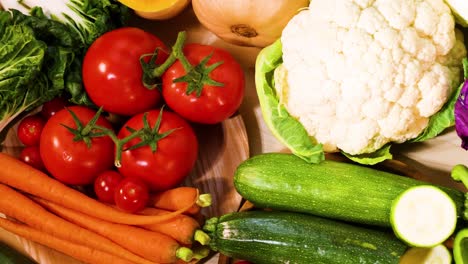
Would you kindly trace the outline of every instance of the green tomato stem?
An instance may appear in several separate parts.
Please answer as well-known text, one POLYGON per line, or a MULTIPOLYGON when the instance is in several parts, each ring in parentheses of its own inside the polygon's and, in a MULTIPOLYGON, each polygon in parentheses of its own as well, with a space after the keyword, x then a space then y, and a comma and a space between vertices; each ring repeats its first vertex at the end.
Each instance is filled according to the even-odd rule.
POLYGON ((185 31, 181 31, 178 35, 176 42, 172 48, 172 51, 169 56, 164 63, 157 67, 152 70, 151 76, 154 78, 161 77, 164 73, 172 64, 178 60, 183 64, 185 69, 187 63, 188 64, 190 68, 191 66, 183 53, 183 48, 186 38, 186 33, 185 31))
POLYGON ((114 166, 120 169, 121 165, 121 159, 124 146, 126 144, 130 141, 136 138, 140 138, 142 140, 137 144, 132 146, 128 149, 135 149, 144 146, 149 146, 153 152, 157 152, 157 142, 162 139, 166 137, 172 133, 177 129, 170 130, 163 133, 159 133, 160 124, 162 119, 162 114, 163 108, 161 108, 161 111, 155 124, 152 129, 147 119, 147 113, 143 114, 143 119, 142 121, 144 125, 142 129, 136 130, 129 127, 125 128, 130 131, 129 135, 123 138, 119 139, 115 133, 110 129, 103 127, 95 125, 92 126, 93 130, 99 131, 99 134, 103 136, 105 135, 111 138, 115 145, 115 153, 114 166))

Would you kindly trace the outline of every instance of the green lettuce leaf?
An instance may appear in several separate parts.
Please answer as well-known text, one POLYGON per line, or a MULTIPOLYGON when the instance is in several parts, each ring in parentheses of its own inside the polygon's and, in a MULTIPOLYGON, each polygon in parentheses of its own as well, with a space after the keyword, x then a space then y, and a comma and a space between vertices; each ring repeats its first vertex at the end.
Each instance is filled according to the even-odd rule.
POLYGON ((257 57, 255 71, 255 83, 264 121, 272 132, 275 137, 287 147, 297 156, 311 163, 318 163, 324 160, 324 152, 321 144, 316 144, 315 139, 311 138, 301 123, 297 120, 289 115, 284 105, 279 103, 274 87, 274 71, 282 62, 282 45, 279 39, 276 42, 262 50, 257 57))
POLYGON ((89 46, 101 35, 110 30, 124 25, 129 17, 130 13, 128 8, 117 1, 111 0, 77 0, 55 1, 31 0, 26 1, 20 0, 10 0, 8 1, 0 0, 0 2, 6 10, 16 10, 33 17, 43 18, 45 12, 49 19, 56 21, 67 27, 70 34, 81 43, 82 46, 89 46))
POLYGON ((59 93, 61 89, 52 86, 43 70, 47 56, 47 45, 36 38, 33 30, 28 25, 12 23, 11 17, 9 13, 2 12, 0 15, 0 104, 0 132, 4 131, 12 121, 26 111, 30 111, 41 104, 51 99, 59 93))

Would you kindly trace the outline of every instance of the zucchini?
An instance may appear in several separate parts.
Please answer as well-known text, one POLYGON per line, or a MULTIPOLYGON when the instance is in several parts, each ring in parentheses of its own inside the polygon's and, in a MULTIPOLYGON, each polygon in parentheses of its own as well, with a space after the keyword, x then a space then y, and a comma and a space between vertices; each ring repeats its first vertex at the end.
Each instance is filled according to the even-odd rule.
MULTIPOLYGON (((251 202, 257 207, 300 212, 347 221, 387 227, 391 227, 390 213, 393 200, 404 191, 411 187, 421 185, 425 185, 429 183, 355 164, 325 160, 317 164, 311 164, 292 154, 282 153, 267 153, 255 156, 241 163, 236 170, 234 177, 235 188, 243 197, 251 202)), ((457 207, 457 217, 461 216, 464 206, 464 195, 461 191, 441 187, 454 201, 457 207)))
POLYGON ((468 264, 468 228, 464 228, 458 232, 455 237, 453 245, 453 253, 454 259, 456 264, 468 264))
POLYGON ((435 186, 427 185, 419 185, 421 186, 412 187, 406 190, 394 200, 391 210, 391 221, 393 230, 397 236, 411 246, 418 247, 433 247, 442 243, 448 239, 453 233, 457 225, 456 207, 452 199, 444 192, 435 186))
POLYGON ((386 264, 397 263, 408 247, 390 232, 368 229, 337 221, 299 213, 279 211, 246 211, 226 214, 218 218, 207 219, 203 229, 212 237, 209 245, 212 249, 232 258, 247 260, 256 264, 294 263, 299 264, 332 264, 337 263, 341 264, 372 263, 386 264))
POLYGON ((8 245, 2 242, 0 242, 0 263, 3 264, 36 264, 38 263, 34 261, 8 245))
POLYGON ((405 254, 400 258, 399 264, 452 264, 452 255, 450 251, 442 244, 441 244, 431 248, 422 248, 414 247, 407 250, 405 254))

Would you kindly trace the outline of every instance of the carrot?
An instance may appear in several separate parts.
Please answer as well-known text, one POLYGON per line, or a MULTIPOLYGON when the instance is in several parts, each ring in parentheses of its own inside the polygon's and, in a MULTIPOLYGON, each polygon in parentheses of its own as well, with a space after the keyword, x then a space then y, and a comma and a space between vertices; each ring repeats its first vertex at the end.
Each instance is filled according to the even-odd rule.
POLYGON ((64 218, 76 224, 93 231, 112 240, 127 249, 149 260, 160 263, 175 263, 179 258, 189 262, 193 255, 191 249, 179 245, 179 243, 170 237, 161 233, 147 230, 142 228, 128 225, 113 223, 101 220, 81 213, 40 198, 35 198, 38 202, 51 211, 64 218))
POLYGON ((24 238, 49 247, 86 263, 91 264, 101 264, 105 263, 120 264, 130 264, 135 263, 121 258, 114 255, 98 250, 62 239, 56 237, 52 235, 23 224, 17 223, 0 217, 0 227, 8 231, 24 238))
POLYGON ((0 184, 0 192, 2 196, 0 200, 0 212, 10 217, 20 221, 34 228, 46 233, 74 243, 81 244, 109 253, 136 263, 148 264, 153 263, 126 250, 117 244, 106 238, 65 220, 51 213, 29 198, 5 185, 0 184))
POLYGON ((42 172, 15 158, 4 153, 0 153, 0 182, 20 190, 56 203, 97 218, 111 222, 133 225, 137 225, 150 224, 167 220, 172 218, 186 211, 197 201, 195 197, 191 204, 187 203, 183 208, 165 215, 151 216, 146 216, 126 213, 118 210, 89 197, 84 194, 65 185, 42 172))
POLYGON ((211 194, 199 194, 199 190, 194 187, 190 187, 184 186, 182 187, 178 187, 157 193, 152 196, 150 202, 153 207, 166 210, 174 211, 183 208, 189 207, 190 209, 186 210, 186 213, 191 214, 195 214, 199 212, 202 207, 206 207, 211 205, 211 194), (195 204, 192 202, 196 200, 195 204))
MULTIPOLYGON (((146 225, 141 226, 146 229, 162 233, 172 237, 179 242, 186 245, 192 244, 195 241, 199 241, 202 245, 206 245, 209 241, 209 236, 201 230, 199 222, 189 215, 185 215, 181 214, 174 218, 166 221, 154 224, 146 225)), ((148 215, 159 215, 166 214, 170 211, 154 208, 147 207, 138 213, 148 215)))

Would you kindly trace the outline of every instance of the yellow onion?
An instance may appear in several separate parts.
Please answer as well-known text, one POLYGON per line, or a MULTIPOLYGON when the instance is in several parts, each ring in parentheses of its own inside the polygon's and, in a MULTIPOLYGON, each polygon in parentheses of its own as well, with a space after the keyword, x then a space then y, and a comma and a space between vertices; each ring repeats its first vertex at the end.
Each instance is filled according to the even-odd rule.
POLYGON ((292 17, 301 9, 309 5, 309 0, 209 0, 192 0, 192 4, 195 14, 202 25, 222 39, 226 41, 237 45, 248 46, 264 47, 272 43, 280 37, 283 29, 292 17))
POLYGON ((157 20, 164 20, 172 18, 176 16, 184 10, 188 6, 191 1, 189 0, 119 0, 121 3, 134 10, 137 15, 146 19, 157 20))

